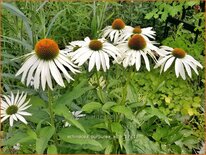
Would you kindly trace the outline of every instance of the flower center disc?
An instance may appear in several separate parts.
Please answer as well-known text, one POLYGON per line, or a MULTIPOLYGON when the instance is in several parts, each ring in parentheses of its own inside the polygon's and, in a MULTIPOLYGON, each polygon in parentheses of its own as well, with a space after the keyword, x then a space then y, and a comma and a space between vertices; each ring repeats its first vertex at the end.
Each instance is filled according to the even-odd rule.
POLYGON ((18 107, 14 105, 9 106, 6 110, 6 112, 9 116, 10 115, 17 113, 18 109, 18 107))
POLYGON ((97 40, 91 40, 89 44, 89 48, 92 50, 96 51, 101 50, 103 45, 101 44, 103 43, 97 40))
POLYGON ((142 31, 140 26, 136 26, 133 30, 133 33, 138 34, 140 34, 142 31))
POLYGON ((186 54, 186 53, 183 49, 179 48, 174 48, 173 52, 172 50, 172 55, 177 58, 184 58, 186 54))
POLYGON ((136 50, 141 50, 145 48, 146 46, 146 42, 144 38, 140 35, 139 34, 135 34, 135 36, 134 34, 130 40, 129 39, 128 45, 131 49, 136 50))
POLYGON ((120 30, 124 28, 125 26, 125 22, 124 24, 123 20, 119 19, 115 19, 112 24, 112 28, 115 29, 120 30))
POLYGON ((58 45, 54 40, 48 39, 43 39, 39 41, 38 41, 35 46, 35 51, 37 55, 40 59, 47 60, 51 60, 55 58, 59 53, 59 49, 58 45))

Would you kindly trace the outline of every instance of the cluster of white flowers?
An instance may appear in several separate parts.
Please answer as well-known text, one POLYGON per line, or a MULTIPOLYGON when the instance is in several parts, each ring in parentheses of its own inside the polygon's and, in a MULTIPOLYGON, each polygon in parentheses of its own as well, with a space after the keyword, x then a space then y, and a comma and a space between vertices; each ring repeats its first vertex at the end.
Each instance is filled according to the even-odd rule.
MULTIPOLYGON (((95 65, 98 72, 101 68, 105 73, 110 67, 110 63, 112 60, 117 63, 122 64, 124 68, 131 66, 135 66, 136 70, 139 71, 142 63, 143 58, 147 70, 150 71, 150 64, 149 59, 151 58, 156 64, 154 68, 161 67, 161 71, 167 71, 175 62, 175 72, 177 77, 181 76, 184 80, 186 79, 185 70, 191 79, 192 75, 192 70, 194 70, 196 74, 198 74, 197 67, 203 68, 203 66, 191 56, 186 53, 182 48, 173 48, 165 46, 157 47, 156 45, 155 38, 156 32, 150 27, 146 28, 142 28, 139 26, 134 27, 128 26, 120 19, 115 19, 110 27, 109 25, 103 29, 101 38, 90 39, 88 36, 82 41, 71 41, 65 50, 60 50, 57 43, 54 40, 46 38, 37 42, 33 51, 25 56, 27 58, 15 76, 22 75, 21 80, 22 83, 26 83, 27 86, 34 86, 34 89, 38 89, 41 87, 44 91, 47 87, 52 90, 54 81, 60 86, 65 87, 63 76, 69 83, 71 79, 74 80, 70 74, 71 71, 73 74, 80 73, 79 68, 84 64, 88 64, 88 72, 92 71, 95 65)), ((8 118, 10 122, 10 126, 13 126, 13 122, 18 120, 18 119, 26 124, 26 121, 22 115, 32 115, 29 113, 24 111, 31 105, 28 105, 29 101, 25 103, 26 95, 22 93, 20 97, 18 92, 15 98, 13 93, 9 96, 3 96, 1 111, 2 122, 8 118)))
POLYGON ((168 68, 172 66, 173 62, 175 62, 175 72, 177 77, 181 76, 184 80, 186 79, 185 70, 191 79, 192 75, 191 69, 193 69, 198 76, 197 67, 203 68, 203 66, 191 56, 186 53, 183 49, 179 48, 173 48, 166 46, 157 47, 156 44, 159 44, 153 40, 155 40, 156 32, 151 28, 153 27, 142 28, 139 26, 134 27, 128 26, 120 19, 115 19, 112 24, 112 26, 105 27, 102 31, 102 38, 98 39, 91 40, 87 37, 82 41, 75 41, 71 42, 69 46, 65 49, 69 53, 67 55, 73 62, 79 66, 83 65, 85 63, 89 60, 88 69, 89 72, 96 66, 97 71, 99 71, 102 65, 103 72, 110 68, 110 58, 113 58, 115 63, 123 64, 123 67, 127 68, 129 66, 135 66, 136 70, 139 71, 141 66, 141 61, 143 58, 147 70, 150 71, 150 67, 149 56, 156 64, 154 68, 161 67, 161 73, 163 69, 166 72, 168 68))

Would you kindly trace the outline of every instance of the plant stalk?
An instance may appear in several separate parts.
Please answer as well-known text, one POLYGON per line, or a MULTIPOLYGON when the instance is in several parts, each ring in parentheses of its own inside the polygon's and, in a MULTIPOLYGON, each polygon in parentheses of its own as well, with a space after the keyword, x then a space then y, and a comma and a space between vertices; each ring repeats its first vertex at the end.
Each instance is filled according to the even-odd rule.
POLYGON ((55 145, 57 146, 58 143, 57 140, 56 128, 54 118, 55 120, 55 116, 53 110, 53 106, 52 108, 53 104, 53 99, 52 92, 50 88, 48 88, 48 105, 50 117, 50 122, 51 124, 55 129, 54 137, 53 135, 55 145))

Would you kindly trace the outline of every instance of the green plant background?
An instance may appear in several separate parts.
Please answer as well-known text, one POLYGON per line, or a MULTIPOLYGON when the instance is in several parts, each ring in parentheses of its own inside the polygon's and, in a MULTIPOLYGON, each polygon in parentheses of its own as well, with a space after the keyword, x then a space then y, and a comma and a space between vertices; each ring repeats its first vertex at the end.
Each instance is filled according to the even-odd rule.
POLYGON ((127 25, 146 27, 152 26, 157 32, 157 40, 162 44, 173 47, 180 47, 184 49, 204 65, 204 26, 196 24, 199 19, 205 20, 202 12, 196 13, 192 8, 185 20, 191 23, 195 23, 196 28, 201 31, 197 43, 193 42, 195 35, 184 29, 181 24, 176 27, 171 25, 168 38, 164 38, 163 33, 166 17, 170 15, 179 19, 182 12, 182 7, 192 7, 199 4, 199 1, 188 2, 184 2, 176 2, 172 4, 174 9, 169 9, 171 3, 159 2, 98 2, 94 3, 88 2, 23 2, 1 3, 3 8, 2 13, 2 83, 1 92, 5 94, 11 91, 25 91, 30 94, 32 107, 31 106, 30 111, 34 116, 28 117, 29 127, 18 123, 12 128, 5 124, 1 129, 5 131, 4 142, 4 152, 9 153, 57 153, 174 153, 194 153, 201 147, 201 143, 204 139, 204 86, 205 82, 204 75, 204 70, 199 70, 199 76, 193 75, 192 79, 183 80, 175 77, 174 67, 165 73, 160 74, 158 69, 153 69, 149 72, 143 67, 138 73, 132 67, 125 71, 120 65, 114 64, 107 73, 99 72, 97 76, 102 76, 106 81, 106 86, 101 90, 97 83, 92 85, 89 82, 92 77, 96 76, 94 71, 89 73, 85 71, 87 67, 83 65, 82 74, 74 76, 75 81, 67 85, 66 90, 56 86, 53 95, 56 103, 54 107, 56 116, 55 120, 60 141, 57 147, 51 139, 55 129, 51 126, 48 126, 49 118, 47 107, 47 93, 40 91, 35 91, 30 87, 28 88, 20 82, 20 78, 15 76, 16 71, 20 68, 22 59, 14 59, 31 51, 38 40, 45 37, 52 38, 57 41, 62 50, 68 43, 74 40, 81 40, 88 36, 92 38, 97 37, 101 29, 108 25, 110 25, 115 18, 122 18, 127 25), (74 119, 69 111, 82 110, 88 116, 79 120, 74 119), (124 90, 128 91, 125 97, 126 105, 117 105, 124 97, 124 90), (17 143, 21 143, 21 149, 17 152, 11 148, 17 143), (64 120, 68 121, 73 125, 69 128, 63 128, 64 120), (80 135, 85 138, 71 138, 75 135, 80 135), (104 136, 109 136, 104 139, 100 138, 104 136), (127 83, 129 77, 130 81, 127 83))

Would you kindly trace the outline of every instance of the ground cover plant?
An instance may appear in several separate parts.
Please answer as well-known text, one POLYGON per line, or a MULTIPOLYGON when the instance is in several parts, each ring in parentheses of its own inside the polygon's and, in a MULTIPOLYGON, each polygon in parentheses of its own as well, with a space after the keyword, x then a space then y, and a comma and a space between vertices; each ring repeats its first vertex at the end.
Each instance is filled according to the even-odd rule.
POLYGON ((162 2, 97 2, 93 1, 83 2, 46 2, 20 2, 2 3, 2 22, 1 51, 2 55, 1 117, 0 139, 1 153, 10 154, 82 154, 86 153, 115 154, 187 154, 204 153, 204 86, 205 82, 204 73, 204 51, 205 47, 204 38, 204 14, 199 7, 200 1, 162 2), (181 18, 183 8, 190 8, 185 18, 187 22, 193 24, 200 33, 194 44, 195 34, 185 29, 182 23, 176 26, 170 25, 169 35, 165 39, 163 33, 165 22, 168 16, 181 18), (201 24, 197 23, 199 19, 203 20, 201 24), (176 9, 167 9, 171 7, 176 9))

